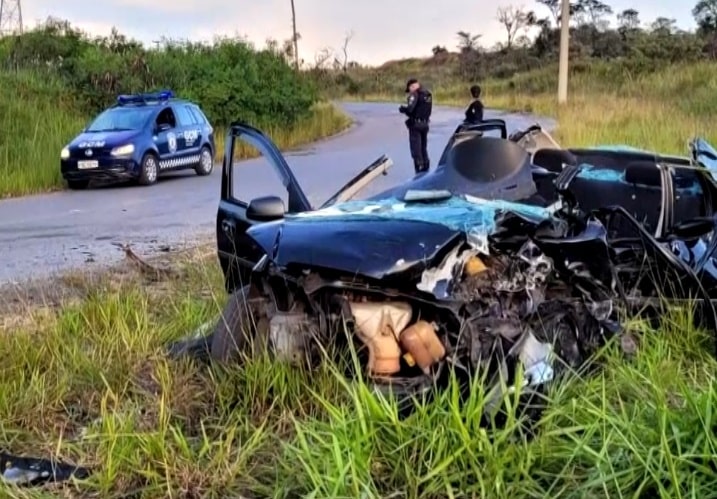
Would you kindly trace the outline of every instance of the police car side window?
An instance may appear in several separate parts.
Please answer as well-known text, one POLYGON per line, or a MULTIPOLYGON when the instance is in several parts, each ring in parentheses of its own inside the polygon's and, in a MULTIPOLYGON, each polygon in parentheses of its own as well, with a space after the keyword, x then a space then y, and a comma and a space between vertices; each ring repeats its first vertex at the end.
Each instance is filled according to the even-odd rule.
POLYGON ((194 118, 190 112, 188 106, 184 105, 176 107, 177 116, 180 126, 191 126, 196 124, 194 118))
POLYGON ((166 108, 161 111, 157 117, 156 121, 157 125, 168 124, 172 128, 176 127, 176 119, 174 114, 171 108, 166 108))
POLYGON ((207 122, 206 121, 203 115, 200 111, 196 106, 188 106, 188 109, 193 116, 197 124, 204 124, 207 122))

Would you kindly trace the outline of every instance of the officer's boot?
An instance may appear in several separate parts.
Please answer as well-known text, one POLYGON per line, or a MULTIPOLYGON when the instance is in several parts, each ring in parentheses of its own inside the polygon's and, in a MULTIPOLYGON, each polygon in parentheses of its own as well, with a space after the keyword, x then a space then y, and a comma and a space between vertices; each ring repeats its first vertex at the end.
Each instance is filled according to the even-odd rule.
POLYGON ((425 163, 424 170, 424 171, 428 171, 430 168, 430 159, 427 159, 425 163))
POLYGON ((416 174, 421 173, 423 170, 424 172, 424 166, 421 160, 414 160, 414 169, 416 174))

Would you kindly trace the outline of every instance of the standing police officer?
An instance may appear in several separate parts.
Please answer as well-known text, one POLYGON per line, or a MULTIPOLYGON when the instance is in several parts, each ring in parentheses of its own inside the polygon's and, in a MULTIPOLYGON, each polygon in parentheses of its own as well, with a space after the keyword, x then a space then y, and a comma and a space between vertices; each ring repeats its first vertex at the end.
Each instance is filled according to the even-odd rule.
POLYGON ((409 140, 410 152, 414 162, 415 173, 427 171, 430 166, 430 162, 427 149, 427 138, 432 107, 432 96, 431 92, 421 86, 417 79, 412 78, 407 81, 405 93, 408 93, 407 104, 399 107, 399 111, 407 116, 405 123, 409 132, 409 140))

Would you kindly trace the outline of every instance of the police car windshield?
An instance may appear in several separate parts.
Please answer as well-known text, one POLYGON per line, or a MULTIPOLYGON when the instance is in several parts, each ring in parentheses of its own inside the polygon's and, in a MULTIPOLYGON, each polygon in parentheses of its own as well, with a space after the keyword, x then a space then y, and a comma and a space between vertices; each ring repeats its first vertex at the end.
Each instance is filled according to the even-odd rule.
POLYGON ((152 108, 141 107, 143 108, 112 108, 104 111, 90 124, 86 130, 88 132, 99 132, 118 131, 137 130, 142 128, 153 111, 152 108))

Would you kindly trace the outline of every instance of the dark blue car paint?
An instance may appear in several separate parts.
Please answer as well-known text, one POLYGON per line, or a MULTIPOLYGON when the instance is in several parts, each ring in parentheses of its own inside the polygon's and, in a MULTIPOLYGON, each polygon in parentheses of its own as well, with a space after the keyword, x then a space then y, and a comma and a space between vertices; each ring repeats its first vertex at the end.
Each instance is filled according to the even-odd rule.
MULTIPOLYGON (((215 150, 215 141, 213 128, 200 108, 192 102, 179 99, 173 99, 162 101, 152 101, 138 105, 113 106, 103 111, 103 113, 116 109, 151 110, 138 130, 90 131, 91 124, 66 146, 69 150, 69 158, 60 160, 61 172, 65 180, 95 180, 134 179, 140 176, 142 161, 146 154, 156 154, 159 164, 158 174, 194 167, 198 163, 199 151, 204 147, 208 147, 213 157, 215 150), (155 122, 160 113, 170 107, 175 117, 175 126, 168 130, 160 131, 156 129, 155 122), (130 155, 117 157, 110 154, 113 148, 134 144, 134 150, 130 155), (184 106, 189 106, 192 123, 185 125, 178 120, 184 106), (80 161, 95 160, 99 163, 96 168, 84 169, 77 168, 80 161), (195 139, 189 146, 184 138, 186 134, 195 139), (175 148, 170 148, 171 143, 177 144, 175 148)), ((91 121, 97 120, 101 113, 91 121)))
MULTIPOLYGON (((440 181, 420 180, 457 175, 446 165, 440 165, 433 173, 420 175, 399 186, 364 201, 352 201, 331 206, 315 211, 307 202, 287 163, 270 140, 255 128, 240 123, 235 125, 228 137, 220 206, 217 219, 218 252, 227 281, 227 289, 231 292, 237 284, 229 279, 231 267, 245 258, 244 265, 250 267, 264 254, 281 267, 293 265, 324 268, 374 279, 391 275, 416 265, 422 267, 436 259, 455 237, 489 237, 496 228, 494 220, 507 213, 530 219, 535 223, 556 218, 547 209, 526 204, 520 198, 511 203, 503 200, 470 199, 469 194, 480 197, 496 190, 490 182, 465 181, 451 199, 427 202, 404 202, 400 200, 407 191, 419 188, 441 188, 440 181), (283 220, 267 223, 254 223, 246 218, 246 207, 237 205, 230 198, 232 149, 230 142, 242 135, 249 136, 255 145, 260 143, 285 186, 296 200, 283 220)), ((711 176, 697 170, 697 177, 710 180, 707 184, 695 183, 694 179, 676 180, 674 202, 681 196, 711 196, 716 187, 711 176), (710 190, 708 194, 702 187, 706 185, 710 190)), ((617 170, 586 165, 581 174, 585 181, 627 184, 624 173, 617 170)), ((716 248, 714 239, 702 250, 697 252, 701 256, 699 268, 689 267, 703 276, 708 275, 717 283, 717 276, 710 271, 716 267, 711 257, 716 248)), ((697 143, 693 154, 712 159, 713 164, 700 164, 717 172, 717 154, 707 143, 697 143)), ((604 150, 657 159, 662 157, 654 153, 616 147, 611 149, 604 147, 588 150, 597 154, 604 150)), ((525 181, 521 173, 511 172, 511 181, 525 181)), ((677 257, 687 253, 681 247, 674 257, 685 266, 685 260, 677 257)), ((519 170, 538 171, 529 161, 519 170)), ((677 158, 682 164, 689 165, 689 159, 677 158)), ((621 209, 628 218, 632 215, 621 209)))
POLYGON ((285 222, 256 225, 249 229, 248 234, 272 259, 277 264, 283 267, 297 266, 314 268, 372 279, 381 279, 388 276, 401 273, 417 265, 426 266, 433 264, 446 246, 462 236, 461 232, 435 223, 412 220, 389 220, 376 217, 361 217, 355 221, 348 219, 314 221, 297 219, 285 222))
POLYGON ((406 202, 393 198, 380 200, 350 201, 320 210, 286 216, 282 222, 254 225, 246 233, 281 267, 294 265, 332 269, 349 274, 378 279, 403 272, 418 265, 422 268, 434 265, 443 250, 459 237, 465 237, 475 246, 487 246, 487 239, 496 229, 496 218, 500 213, 511 212, 538 223, 551 217, 550 211, 544 208, 502 201, 489 201, 454 196, 449 199, 429 202, 406 202))

